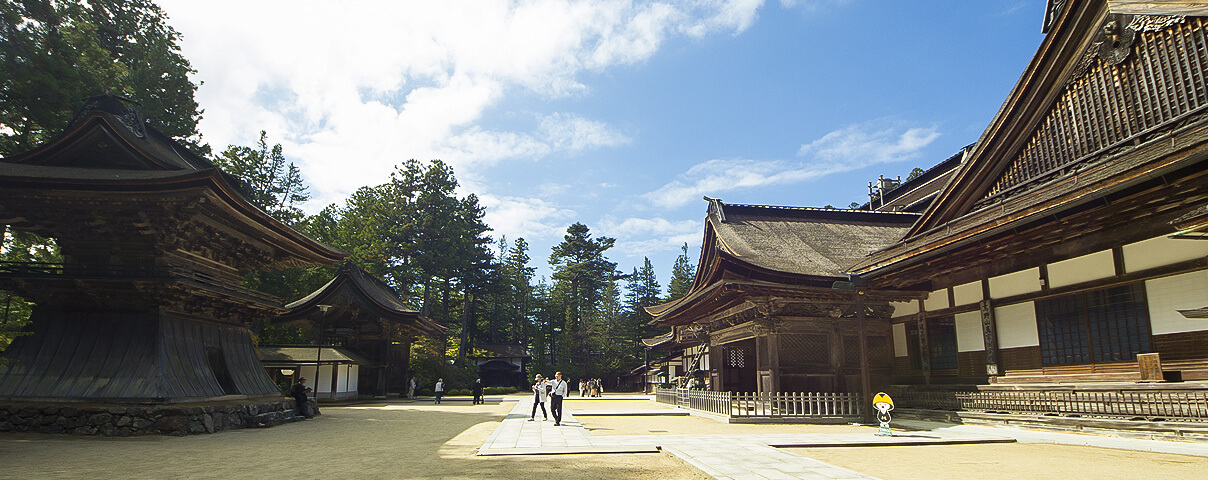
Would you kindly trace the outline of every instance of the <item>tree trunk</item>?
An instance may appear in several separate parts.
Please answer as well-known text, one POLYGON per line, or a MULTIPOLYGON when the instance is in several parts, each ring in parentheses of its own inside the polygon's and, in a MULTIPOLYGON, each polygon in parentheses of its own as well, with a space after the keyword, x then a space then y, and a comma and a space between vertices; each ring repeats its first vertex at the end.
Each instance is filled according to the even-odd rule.
POLYGON ((463 293, 463 306, 460 323, 461 326, 460 341, 458 348, 458 353, 456 361, 458 365, 463 365, 465 361, 467 347, 469 340, 469 312, 472 300, 467 286, 463 293))

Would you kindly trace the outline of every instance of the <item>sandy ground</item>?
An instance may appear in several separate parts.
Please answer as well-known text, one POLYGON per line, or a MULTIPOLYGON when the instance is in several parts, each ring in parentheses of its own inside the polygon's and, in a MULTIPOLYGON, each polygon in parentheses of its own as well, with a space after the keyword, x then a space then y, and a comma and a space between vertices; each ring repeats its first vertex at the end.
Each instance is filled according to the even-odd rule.
MULTIPOLYGON (((102 438, 28 434, 0 434, 0 479, 85 478, 89 479, 240 478, 379 478, 570 479, 657 478, 661 480, 698 479, 700 474, 666 454, 633 454, 478 457, 473 455, 515 404, 494 402, 475 406, 466 401, 450 401, 438 406, 422 399, 416 402, 384 402, 323 408, 324 414, 314 420, 266 429, 250 429, 187 437, 102 438)), ((1208 468, 1208 458, 1058 445, 1020 444, 813 448, 793 448, 788 451, 889 480, 967 478, 982 480, 1048 478, 1132 479, 1139 478, 1199 478, 1208 468)), ((873 428, 847 425, 731 425, 696 417, 604 417, 587 415, 578 418, 593 435, 812 433, 870 432, 873 428)), ((565 407, 570 411, 605 410, 651 410, 665 407, 647 400, 578 399, 572 396, 565 407)))
POLYGON ((479 457, 473 455, 515 404, 496 402, 475 406, 463 400, 436 405, 422 399, 415 403, 376 403, 342 407, 322 406, 323 414, 313 420, 264 429, 249 429, 186 437, 97 438, 30 434, 0 434, 0 479, 81 478, 94 479, 245 478, 273 478, 376 479, 380 478, 525 479, 598 479, 625 478, 700 479, 700 475, 667 454, 653 454, 479 457))
POLYGON ((1012 480, 1029 479, 1181 479, 1202 478, 1208 468, 1208 458, 1190 456, 1129 451, 1078 446, 1016 443, 1010 444, 833 448, 785 448, 789 451, 886 480, 941 479, 1012 480))

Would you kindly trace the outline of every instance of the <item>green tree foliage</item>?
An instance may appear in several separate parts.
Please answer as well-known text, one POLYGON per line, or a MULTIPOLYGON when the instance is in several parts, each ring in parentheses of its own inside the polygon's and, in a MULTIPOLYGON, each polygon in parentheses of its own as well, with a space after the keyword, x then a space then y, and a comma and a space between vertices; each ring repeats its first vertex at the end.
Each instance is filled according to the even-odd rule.
POLYGON ((644 308, 662 303, 661 292, 661 287, 657 280, 655 271, 649 258, 644 258, 644 263, 641 269, 635 268, 627 280, 625 305, 626 311, 625 352, 632 358, 638 358, 643 348, 639 340, 655 335, 655 327, 648 325, 653 318, 644 308))
MULTIPOLYGON (((26 262, 61 263, 62 259, 57 246, 53 240, 28 232, 13 229, 4 224, 0 230, 3 238, 0 244, 0 262, 26 262)), ((34 304, 21 297, 0 289, 0 352, 4 351, 15 338, 24 334, 21 330, 29 323, 34 304)))
POLYGON ((671 279, 669 283, 667 301, 675 300, 686 296, 690 291, 694 282, 696 272, 696 268, 688 252, 688 244, 685 242, 681 248, 681 253, 677 258, 673 266, 671 279))
POLYGON ((136 102, 145 118, 157 129, 206 153, 196 126, 202 114, 193 96, 197 87, 187 76, 195 72, 179 50, 180 34, 167 25, 165 12, 149 0, 103 0, 75 1, 24 0, 0 2, 0 121, 0 155, 10 155, 31 149, 62 130, 88 97, 108 93, 122 95, 136 102))
POLYGON ((288 225, 295 225, 305 216, 299 206, 310 198, 307 186, 295 164, 286 160, 281 144, 275 144, 270 148, 267 143, 267 134, 262 129, 256 148, 234 145, 230 145, 214 159, 214 163, 227 172, 241 179, 246 194, 252 202, 271 216, 288 225))
MULTIPOLYGON (((555 281, 554 292, 555 301, 561 305, 563 336, 562 348, 575 352, 579 364, 590 369, 591 361, 590 339, 593 334, 592 325, 586 321, 594 316, 600 307, 606 285, 615 281, 618 277, 615 263, 608 260, 604 253, 615 244, 614 238, 604 237, 592 238, 588 227, 579 222, 569 226, 563 241, 552 249, 550 263, 555 281)), ((552 356, 557 359, 559 351, 552 356)))
POLYGON ((924 169, 918 167, 914 167, 906 178, 907 182, 919 177, 920 176, 925 173, 924 169))

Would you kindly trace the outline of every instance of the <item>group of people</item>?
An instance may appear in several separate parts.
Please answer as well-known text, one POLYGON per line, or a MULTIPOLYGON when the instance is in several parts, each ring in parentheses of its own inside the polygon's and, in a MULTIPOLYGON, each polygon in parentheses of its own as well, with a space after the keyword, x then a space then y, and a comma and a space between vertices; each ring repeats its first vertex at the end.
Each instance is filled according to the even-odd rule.
POLYGON ((602 380, 598 378, 593 379, 580 379, 579 386, 580 397, 590 396, 591 397, 601 397, 604 392, 602 380))
MULTIPOLYGON (((481 379, 476 379, 475 383, 472 388, 473 404, 476 405, 485 403, 483 396, 484 388, 481 379)), ((434 388, 435 400, 435 404, 440 404, 445 390, 444 385, 443 378, 439 378, 434 388)), ((411 379, 408 393, 408 397, 413 399, 415 379, 411 379)))
POLYGON ((567 382, 563 380, 561 372, 556 372, 553 380, 548 380, 539 374, 535 375, 532 390, 534 394, 534 401, 529 421, 535 421, 535 414, 539 407, 543 415, 543 421, 548 421, 551 414, 554 418, 554 426, 560 426, 562 417, 562 410, 563 400, 568 392, 567 382), (550 411, 547 415, 545 404, 547 397, 550 404, 550 411))

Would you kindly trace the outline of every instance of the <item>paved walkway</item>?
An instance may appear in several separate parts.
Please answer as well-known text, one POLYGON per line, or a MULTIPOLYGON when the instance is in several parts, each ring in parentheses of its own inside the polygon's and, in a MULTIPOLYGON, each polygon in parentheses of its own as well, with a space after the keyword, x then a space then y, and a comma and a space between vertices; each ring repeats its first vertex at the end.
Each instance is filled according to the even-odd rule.
MULTIPOLYGON (((533 399, 520 400, 478 451, 478 455, 529 455, 656 452, 661 449, 674 455, 686 463, 717 479, 873 479, 866 475, 781 450, 775 447, 855 446, 1014 442, 1012 438, 976 433, 953 431, 919 432, 883 437, 866 434, 803 434, 641 435, 591 436, 571 412, 565 412, 561 427, 555 427, 552 421, 528 421, 533 399)), ((646 415, 666 414, 682 415, 681 410, 666 409, 635 412, 646 415)), ((615 415, 621 412, 605 411, 581 411, 580 415, 615 415)))

